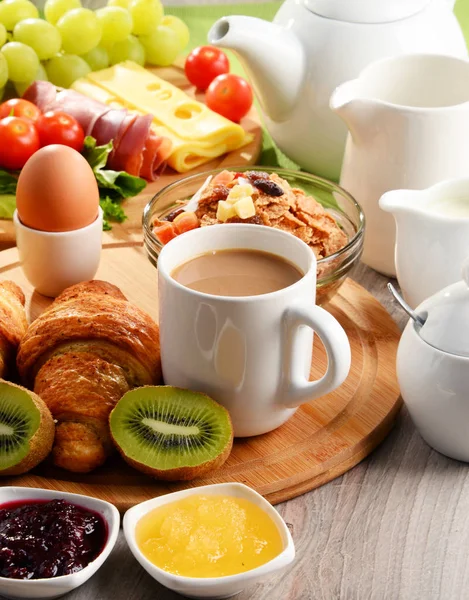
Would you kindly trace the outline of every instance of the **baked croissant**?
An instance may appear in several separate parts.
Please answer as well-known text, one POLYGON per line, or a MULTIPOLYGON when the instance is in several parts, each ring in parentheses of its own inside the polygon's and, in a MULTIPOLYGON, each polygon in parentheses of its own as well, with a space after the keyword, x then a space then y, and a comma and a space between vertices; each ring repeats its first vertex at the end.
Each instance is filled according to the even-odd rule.
POLYGON ((102 281, 95 280, 72 286, 59 295, 46 311, 31 324, 21 343, 17 358, 18 371, 24 383, 42 398, 58 423, 52 455, 55 465, 76 472, 88 472, 101 465, 112 452, 113 447, 107 420, 112 409, 125 392, 134 387, 158 383, 161 378, 159 328, 149 315, 130 303, 116 286, 102 281))
POLYGON ((16 357, 16 353, 20 342, 26 331, 28 326, 25 309, 25 297, 20 287, 12 281, 2 281, 0 284, 0 378, 5 378, 14 366, 16 357))

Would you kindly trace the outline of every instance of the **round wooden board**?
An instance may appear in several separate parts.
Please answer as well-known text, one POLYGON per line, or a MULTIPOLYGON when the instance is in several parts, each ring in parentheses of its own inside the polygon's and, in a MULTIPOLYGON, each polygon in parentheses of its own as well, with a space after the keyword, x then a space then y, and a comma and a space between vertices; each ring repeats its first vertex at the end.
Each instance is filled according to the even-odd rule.
MULTIPOLYGON (((395 357, 400 333, 395 323, 378 301, 359 285, 348 279, 328 306, 329 311, 341 322, 348 334, 352 349, 352 368, 346 382, 335 392, 301 407, 289 421, 274 432, 253 438, 236 440, 231 454, 224 466, 207 477, 190 482, 172 483, 158 482, 131 469, 116 455, 106 465, 90 474, 78 475, 58 469, 44 463, 29 474, 2 479, 2 484, 46 488, 85 494, 111 501, 122 511, 137 503, 165 493, 199 485, 231 481, 242 482, 254 488, 273 503, 282 502, 328 482, 354 466, 371 452, 385 437, 391 428, 401 405, 395 371, 395 357)), ((136 243, 115 243, 109 235, 105 235, 102 258, 97 277, 115 283, 130 300, 157 319, 158 315, 158 299, 156 270, 147 259, 140 245, 136 243)), ((2 278, 16 281, 26 293, 28 318, 33 321, 51 301, 34 292, 24 277, 18 258, 17 249, 13 248, 0 253, 0 273, 2 278)), ((317 379, 325 369, 327 360, 323 347, 316 337, 312 378, 317 379)))
MULTIPOLYGON (((262 147, 262 127, 260 117, 254 105, 247 116, 241 120, 241 124, 245 130, 254 136, 254 140, 244 147, 216 158, 196 168, 185 174, 180 174, 168 168, 162 176, 157 180, 148 184, 146 188, 137 196, 124 202, 123 207, 128 217, 124 223, 120 224, 113 223, 112 235, 116 240, 135 241, 142 241, 142 216, 143 210, 148 201, 160 190, 167 185, 185 176, 219 168, 230 168, 236 166, 255 165, 260 155, 262 147)), ((194 97, 203 102, 204 94, 196 91, 194 87, 190 85, 184 74, 183 61, 171 67, 149 69, 163 79, 185 91, 189 96, 194 97)), ((15 245, 15 232, 12 220, 0 219, 0 250, 15 245)))

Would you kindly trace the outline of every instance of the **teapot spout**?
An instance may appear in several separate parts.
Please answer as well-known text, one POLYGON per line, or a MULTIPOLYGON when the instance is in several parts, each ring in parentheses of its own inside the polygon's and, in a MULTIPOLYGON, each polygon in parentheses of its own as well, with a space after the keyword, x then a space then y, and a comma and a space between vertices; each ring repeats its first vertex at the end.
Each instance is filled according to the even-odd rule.
POLYGON ((253 85, 254 90, 266 114, 274 121, 280 122, 286 120, 297 103, 304 79, 305 67, 304 50, 298 38, 290 31, 276 24, 252 17, 240 16, 229 16, 221 19, 214 24, 208 34, 208 41, 211 45, 232 50, 238 55, 253 85))

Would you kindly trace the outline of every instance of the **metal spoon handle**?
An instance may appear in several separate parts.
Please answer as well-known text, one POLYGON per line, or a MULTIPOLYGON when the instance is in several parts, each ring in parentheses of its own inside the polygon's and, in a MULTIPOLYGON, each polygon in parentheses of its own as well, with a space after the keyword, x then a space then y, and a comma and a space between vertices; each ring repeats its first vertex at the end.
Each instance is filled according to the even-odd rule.
POLYGON ((421 326, 423 326, 426 321, 413 310, 411 308, 405 301, 390 282, 386 285, 394 298, 403 309, 415 322, 421 326))

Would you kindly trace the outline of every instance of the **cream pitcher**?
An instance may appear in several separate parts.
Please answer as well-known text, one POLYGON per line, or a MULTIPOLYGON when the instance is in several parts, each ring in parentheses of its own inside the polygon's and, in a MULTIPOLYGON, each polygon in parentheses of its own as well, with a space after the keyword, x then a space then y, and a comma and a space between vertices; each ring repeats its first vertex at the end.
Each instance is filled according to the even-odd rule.
POLYGON ((363 262, 382 273, 392 276, 396 275, 394 256, 396 232, 393 216, 379 208, 379 199, 386 191, 400 189, 423 189, 447 179, 469 175, 469 61, 447 56, 431 54, 427 55, 408 55, 377 61, 366 68, 357 79, 344 83, 335 90, 329 105, 345 122, 349 129, 340 183, 354 196, 364 209, 367 225, 364 244, 363 262))
POLYGON ((469 178, 446 181, 421 191, 405 190, 397 190, 384 193, 379 202, 381 209, 393 215, 397 228, 395 260, 398 281, 406 301, 413 308, 443 288, 460 280, 461 267, 469 254, 469 178))

